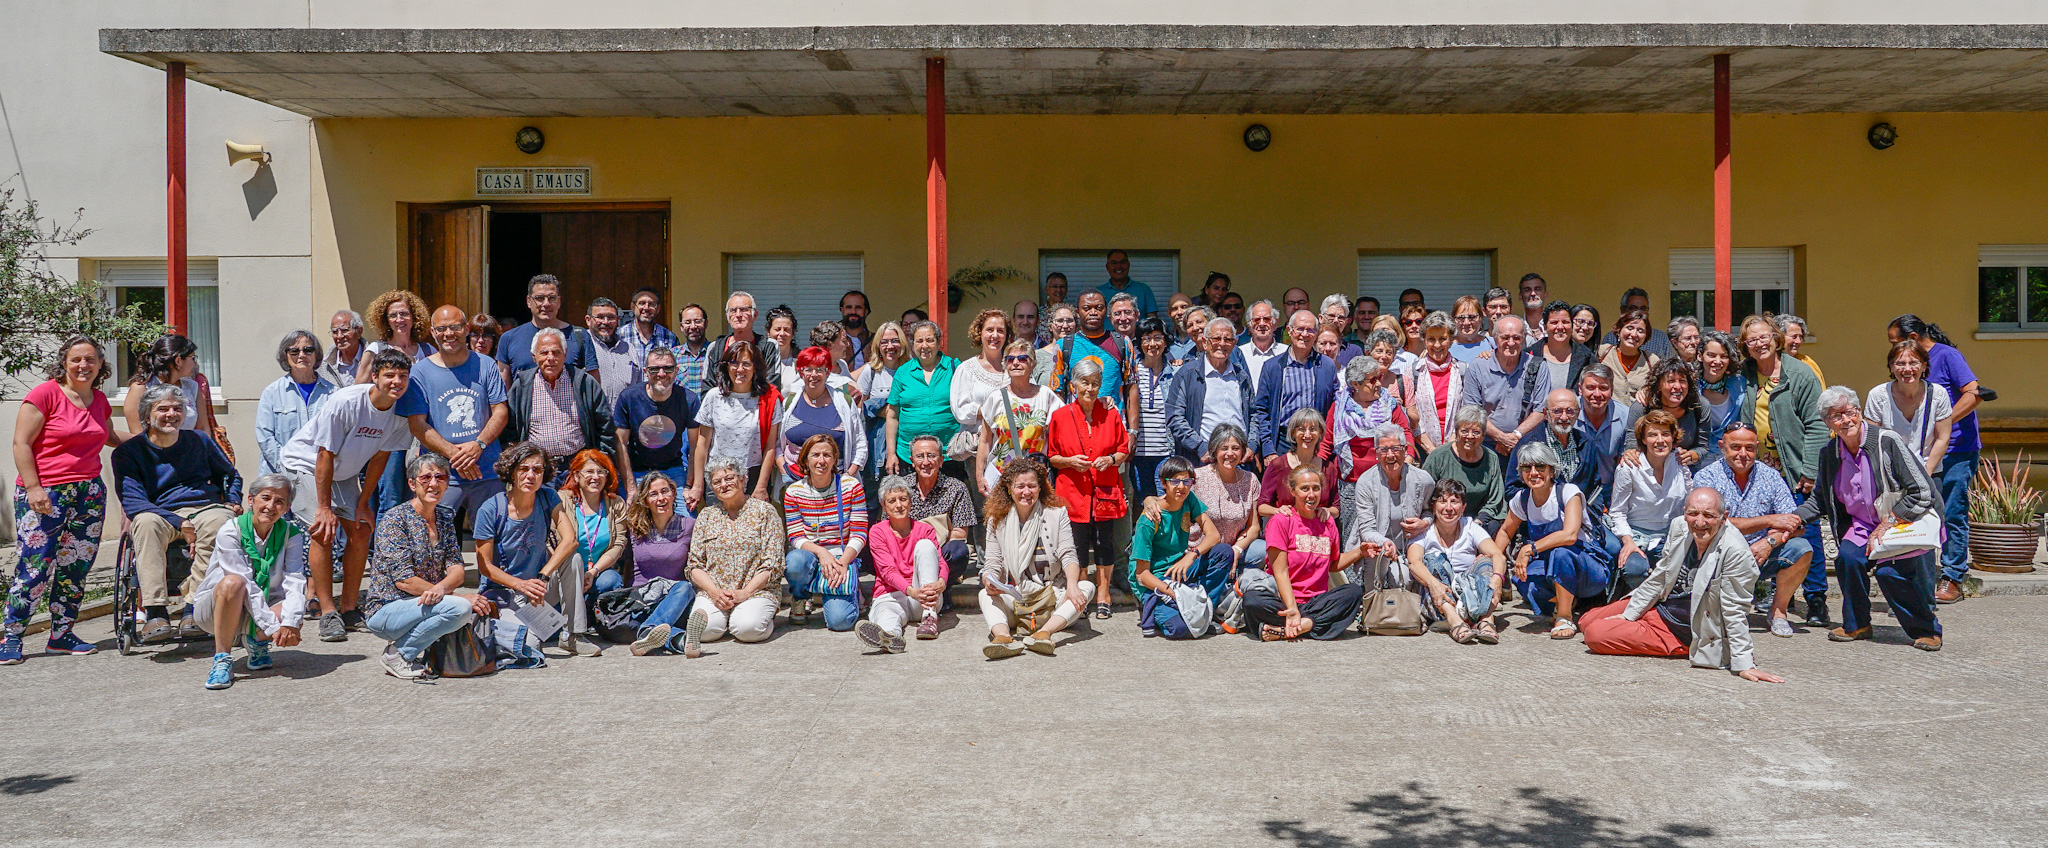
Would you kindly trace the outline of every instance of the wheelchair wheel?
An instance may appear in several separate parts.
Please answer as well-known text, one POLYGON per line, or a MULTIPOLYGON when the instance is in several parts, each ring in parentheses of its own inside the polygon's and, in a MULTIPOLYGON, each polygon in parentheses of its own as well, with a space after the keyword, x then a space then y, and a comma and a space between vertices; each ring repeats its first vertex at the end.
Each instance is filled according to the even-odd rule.
POLYGON ((124 532, 117 554, 113 588, 113 605, 114 629, 118 654, 125 656, 134 654, 138 641, 138 635, 135 631, 135 616, 138 597, 132 551, 128 538, 124 532))

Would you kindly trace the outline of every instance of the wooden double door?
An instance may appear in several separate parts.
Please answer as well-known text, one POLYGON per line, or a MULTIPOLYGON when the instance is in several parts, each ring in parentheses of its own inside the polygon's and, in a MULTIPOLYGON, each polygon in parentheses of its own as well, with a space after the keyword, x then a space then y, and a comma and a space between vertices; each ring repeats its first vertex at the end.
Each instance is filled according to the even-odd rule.
POLYGON ((532 318, 525 301, 526 282, 535 274, 550 273, 561 281, 561 318, 579 326, 589 302, 598 297, 610 298, 627 314, 633 291, 650 285, 666 293, 669 289, 668 202, 495 202, 491 203, 409 204, 407 267, 409 285, 431 308, 453 303, 472 315, 486 311, 509 328, 532 318))

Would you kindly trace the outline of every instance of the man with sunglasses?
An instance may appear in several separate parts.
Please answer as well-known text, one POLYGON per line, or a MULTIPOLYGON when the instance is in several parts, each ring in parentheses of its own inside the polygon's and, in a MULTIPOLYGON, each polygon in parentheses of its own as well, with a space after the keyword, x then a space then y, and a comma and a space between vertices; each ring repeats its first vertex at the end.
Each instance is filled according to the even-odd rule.
POLYGON ((675 350, 658 345, 650 349, 644 369, 645 381, 624 389, 616 403, 613 418, 616 429, 618 467, 628 501, 632 498, 640 481, 652 472, 661 472, 676 482, 689 511, 695 511, 701 504, 701 492, 693 495, 687 486, 690 446, 696 437, 699 396, 676 383, 679 370, 675 350))
POLYGON ((437 350, 412 368, 407 389, 397 402, 395 413, 408 419, 411 433, 426 449, 447 457, 451 465, 449 490, 440 503, 457 509, 457 524, 504 488, 494 469, 500 446, 498 440, 508 421, 507 389, 495 364, 472 352, 468 346, 468 317, 461 308, 445 304, 434 311, 428 325, 437 350))
POLYGON ((1221 302, 1217 309, 1218 316, 1228 319, 1238 329, 1240 336, 1237 342, 1241 344, 1250 340, 1245 334, 1246 305, 1244 298, 1237 292, 1227 292, 1223 297, 1221 302))
POLYGON ((552 274, 539 274, 530 278, 527 287, 526 303, 533 319, 502 334, 497 349, 496 357, 507 364, 515 377, 536 367, 531 348, 534 337, 542 329, 556 329, 564 334, 566 341, 565 357, 568 365, 597 376, 599 366, 594 347, 585 331, 557 317, 563 305, 560 281, 552 274))

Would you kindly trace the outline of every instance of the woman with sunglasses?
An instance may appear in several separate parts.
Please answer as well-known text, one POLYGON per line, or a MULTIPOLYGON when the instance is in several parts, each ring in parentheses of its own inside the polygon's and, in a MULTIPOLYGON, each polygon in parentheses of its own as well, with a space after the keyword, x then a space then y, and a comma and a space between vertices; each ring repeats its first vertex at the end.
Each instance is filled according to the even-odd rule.
POLYGON ((295 330, 286 334, 279 344, 277 359, 285 373, 262 391, 256 413, 255 430, 259 453, 259 475, 281 473, 280 456, 286 443, 337 387, 319 374, 319 366, 323 358, 322 344, 309 330, 295 330))
POLYGON ((479 313, 470 317, 466 338, 470 350, 489 360, 496 361, 503 383, 509 387, 512 377, 509 364, 496 359, 496 353, 502 332, 502 327, 496 318, 486 313, 479 313))
POLYGON ((1158 468, 1162 493, 1155 501, 1148 502, 1145 516, 1134 524, 1130 555, 1134 589, 1140 603, 1140 630, 1146 637, 1157 635, 1176 640, 1193 639, 1224 630, 1220 618, 1212 617, 1209 625, 1200 632, 1191 631, 1175 593, 1178 584, 1196 588, 1208 595, 1211 611, 1219 609, 1232 586, 1234 557, 1231 546, 1220 544, 1221 535, 1202 500, 1191 493, 1197 480, 1192 465, 1182 457, 1168 457, 1158 468))
POLYGON ((1054 391, 1031 381, 1031 371, 1034 363, 1033 346, 1030 340, 1016 339, 1005 347, 1002 363, 1009 377, 1009 385, 987 397, 979 416, 984 425, 976 455, 976 481, 984 498, 992 492, 1005 467, 1020 457, 1047 454, 1049 447, 1049 425, 1053 414, 1066 404, 1054 391))
POLYGON ((1578 598, 1600 596, 1610 584, 1609 562, 1591 522, 1597 519, 1587 513, 1586 498, 1576 484, 1558 479, 1559 456, 1547 443, 1528 443, 1517 451, 1521 479, 1526 487, 1509 496, 1507 513, 1494 541, 1501 550, 1511 550, 1516 536, 1526 530, 1526 542, 1514 551, 1513 575, 1518 587, 1536 613, 1554 618, 1549 637, 1560 641, 1576 636, 1575 607, 1578 598))
POLYGON ((1602 318, 1598 309, 1588 304, 1581 303, 1571 307, 1571 335, 1573 342, 1591 348, 1596 348, 1602 325, 1602 318))

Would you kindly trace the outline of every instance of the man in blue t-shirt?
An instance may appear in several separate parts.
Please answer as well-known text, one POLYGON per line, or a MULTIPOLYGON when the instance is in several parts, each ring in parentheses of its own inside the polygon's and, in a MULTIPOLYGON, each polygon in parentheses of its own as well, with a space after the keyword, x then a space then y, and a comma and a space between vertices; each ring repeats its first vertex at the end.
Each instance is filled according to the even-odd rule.
POLYGON ((472 353, 467 345, 467 314, 455 305, 444 305, 433 312, 430 328, 437 350, 412 368, 407 391, 400 397, 394 412, 409 419, 412 434, 425 448, 448 457, 455 472, 449 481, 451 491, 442 502, 458 509, 458 523, 463 512, 473 515, 480 505, 504 488, 493 467, 499 452, 498 437, 508 422, 507 391, 495 362, 472 353))
POLYGON ((561 330, 566 338, 566 364, 599 378, 599 367, 594 346, 585 330, 575 327, 557 317, 563 305, 559 280, 551 274, 539 274, 529 280, 526 301, 533 320, 506 331, 500 338, 496 351, 497 360, 507 363, 513 376, 536 367, 531 348, 535 335, 540 329, 551 328, 561 330))
POLYGON ((1110 250, 1106 257, 1105 269, 1109 275, 1108 281, 1096 287, 1106 299, 1121 293, 1131 294, 1135 298, 1139 318, 1155 315, 1159 312, 1155 296, 1148 285, 1130 280, 1130 262, 1127 252, 1120 250, 1110 250))
POLYGON ((625 388, 617 401, 613 415, 617 438, 619 469, 630 501, 640 480, 650 473, 662 472, 674 482, 691 512, 700 507, 701 490, 692 486, 688 478, 689 445, 694 436, 699 397, 676 384, 678 370, 676 353, 669 347, 657 346, 650 348, 644 368, 645 381, 625 388))

